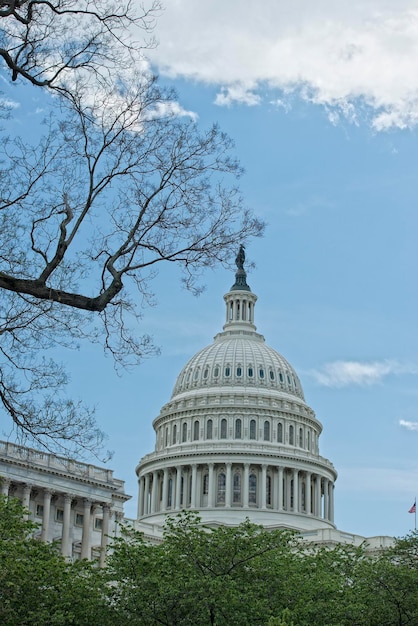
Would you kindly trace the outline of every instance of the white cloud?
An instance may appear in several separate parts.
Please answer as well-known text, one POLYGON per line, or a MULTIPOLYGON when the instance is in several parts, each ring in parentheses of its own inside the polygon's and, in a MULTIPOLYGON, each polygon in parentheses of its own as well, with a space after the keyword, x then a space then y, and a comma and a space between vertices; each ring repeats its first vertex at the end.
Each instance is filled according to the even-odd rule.
POLYGON ((418 422, 414 422, 408 421, 402 419, 400 420, 399 421, 399 425, 404 428, 411 431, 418 431, 418 422))
POLYGON ((351 385, 368 386, 379 383, 387 376, 391 374, 413 374, 418 373, 418 368, 413 365, 401 364, 395 361, 387 360, 382 361, 367 362, 351 361, 337 361, 326 364, 320 369, 309 372, 320 385, 339 388, 351 385))
POLYGON ((152 59, 167 76, 187 78, 218 86, 217 104, 229 105, 232 101, 253 105, 262 101, 261 88, 271 102, 276 96, 280 102, 288 95, 297 93, 303 99, 326 107, 331 120, 336 123, 339 115, 355 122, 364 112, 376 130, 411 127, 418 123, 418 74, 415 67, 418 54, 418 8, 416 0, 352 0, 345 2, 330 0, 266 0, 261 7, 252 0, 212 0, 202 3, 191 0, 178 0, 167 4, 164 14, 160 17, 156 32, 160 44, 152 54, 152 59))

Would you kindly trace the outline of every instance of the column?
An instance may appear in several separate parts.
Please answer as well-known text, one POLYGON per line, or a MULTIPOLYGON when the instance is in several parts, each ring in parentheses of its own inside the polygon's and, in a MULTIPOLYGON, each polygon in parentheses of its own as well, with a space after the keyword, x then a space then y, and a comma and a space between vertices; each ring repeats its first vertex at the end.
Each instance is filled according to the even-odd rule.
POLYGON ((82 536, 81 557, 82 558, 90 559, 90 529, 91 507, 91 501, 87 499, 84 499, 83 522, 82 536))
POLYGON ((197 465, 193 463, 192 468, 192 474, 191 489, 190 500, 191 504, 191 508, 194 509, 196 508, 196 493, 197 471, 197 465))
POLYGON ((232 499, 231 497, 232 493, 232 464, 233 463, 230 462, 226 463, 226 484, 225 503, 225 507, 231 507, 231 503, 232 499))
POLYGON ((278 470, 278 511, 282 511, 283 509, 283 467, 279 467, 278 470))
MULTIPOLYGON (((30 496, 32 488, 32 485, 28 484, 25 484, 23 488, 23 497, 22 504, 24 508, 25 509, 29 510, 30 502, 30 496)), ((30 514, 26 513, 23 515, 24 519, 28 519, 29 515, 30 514)))
POLYGON ((286 509, 289 513, 291 509, 291 485, 290 470, 287 470, 285 474, 285 497, 286 509))
POLYGON ((43 516, 41 536, 41 540, 45 542, 49 542, 49 528, 50 512, 50 508, 52 493, 49 489, 44 491, 43 508, 43 516))
POLYGON ((165 511, 167 509, 168 489, 168 468, 164 468, 163 473, 163 482, 162 499, 162 503, 161 510, 165 511))
POLYGON ((324 479, 324 516, 323 514, 324 519, 328 520, 329 518, 329 481, 328 479, 324 479))
POLYGON ((261 484, 261 507, 262 509, 266 509, 266 498, 267 476, 267 465, 263 463, 262 467, 261 484))
POLYGON ((178 510, 182 509, 181 508, 181 486, 182 470, 182 466, 177 466, 176 483, 176 493, 175 508, 178 510))
POLYGON ((69 552, 69 545, 70 523, 71 507, 72 501, 72 497, 68 494, 64 494, 64 503, 63 524, 62 528, 61 549, 61 554, 66 557, 72 556, 72 550, 70 555, 69 552))
POLYGON ((308 515, 312 514, 311 513, 311 472, 306 472, 305 485, 305 510, 308 515))
POLYGON ((244 468, 243 489, 243 507, 248 509, 249 503, 249 463, 244 463, 244 468))
POLYGON ((154 514, 157 510, 157 503, 158 481, 158 473, 157 471, 153 471, 152 476, 151 497, 150 508, 150 512, 154 514))
POLYGON ((1 479, 1 494, 6 497, 8 497, 9 491, 10 486, 11 482, 10 480, 3 477, 1 479))
POLYGON ((214 486, 214 463, 209 463, 208 468, 208 507, 212 508, 215 506, 214 501, 214 495, 215 491, 214 486))
POLYGON ((334 523, 334 483, 330 482, 329 489, 329 520, 334 523))
POLYGON ((101 568, 105 566, 107 543, 108 543, 109 525, 110 511, 110 507, 107 503, 102 505, 103 516, 102 520, 101 541, 101 546, 100 560, 99 562, 101 568))
POLYGON ((316 493, 317 499, 316 510, 316 514, 318 517, 322 517, 322 500, 321 496, 322 480, 320 475, 317 475, 316 480, 316 493))
POLYGON ((138 478, 138 497, 137 516, 138 518, 142 517, 143 513, 143 496, 144 484, 143 477, 139 477, 141 478, 138 478))
POLYGON ((144 515, 148 515, 149 513, 149 484, 150 476, 148 472, 145 476, 144 500, 144 515))
POLYGON ((293 511, 298 513, 299 509, 299 486, 298 473, 298 469, 294 468, 296 469, 293 469, 293 511))

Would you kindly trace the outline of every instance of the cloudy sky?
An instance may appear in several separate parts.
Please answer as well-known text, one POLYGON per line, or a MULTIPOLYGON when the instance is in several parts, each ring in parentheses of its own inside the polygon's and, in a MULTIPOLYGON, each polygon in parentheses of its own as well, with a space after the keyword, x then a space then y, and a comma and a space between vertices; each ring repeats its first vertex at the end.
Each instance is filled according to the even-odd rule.
MULTIPOLYGON (((167 0, 155 32, 159 43, 150 58, 163 83, 176 88, 180 106, 194 116, 203 128, 216 121, 235 140, 236 152, 246 171, 241 187, 247 203, 269 224, 264 238, 247 248, 249 258, 256 266, 247 280, 258 297, 255 323, 268 342, 292 363, 301 379, 306 399, 325 428, 320 440, 321 453, 333 462, 338 472, 335 502, 337 526, 342 530, 367 535, 403 535, 413 527, 415 517, 407 513, 418 491, 418 243, 418 70, 418 2, 410 0, 266 0, 261 4, 252 0, 167 0)), ((145 310, 140 332, 150 332, 161 349, 162 355, 119 377, 99 349, 89 346, 69 358, 73 392, 96 406, 98 419, 109 434, 109 445, 115 452, 112 465, 134 498, 126 512, 134 517, 136 508, 135 464, 155 446, 151 422, 169 398, 178 372, 191 355, 209 342, 221 328, 224 317, 222 297, 234 280, 224 269, 206 276, 206 290, 198 299, 180 290, 173 267, 159 275, 156 281, 157 307, 145 310)))

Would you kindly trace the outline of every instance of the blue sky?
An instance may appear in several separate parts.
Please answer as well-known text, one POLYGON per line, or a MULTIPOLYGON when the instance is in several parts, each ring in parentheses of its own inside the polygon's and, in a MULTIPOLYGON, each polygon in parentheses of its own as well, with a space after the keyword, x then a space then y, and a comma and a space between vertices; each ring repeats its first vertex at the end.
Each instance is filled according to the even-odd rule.
MULTIPOLYGON (((288 359, 300 376, 307 402, 324 426, 319 451, 333 462, 339 474, 335 495, 336 524, 342 530, 370 536, 376 534, 403 535, 413 528, 414 516, 407 513, 418 491, 418 279, 418 133, 418 79, 416 68, 418 41, 418 7, 410 0, 367 0, 344 2, 296 0, 265 0, 263 7, 251 0, 197 3, 190 0, 168 0, 155 30, 160 45, 149 55, 164 84, 176 87, 181 106, 196 115, 200 126, 206 127, 215 121, 235 140, 236 152, 246 171, 240 185, 247 204, 267 222, 266 234, 247 248, 247 257, 257 265, 247 278, 257 296, 256 325, 268 343, 288 359)), ((222 328, 224 317, 223 295, 233 283, 233 274, 223 269, 205 275, 206 290, 198 299, 181 289, 176 268, 163 269, 154 283, 157 307, 145 309, 139 333, 151 333, 162 354, 119 376, 99 346, 85 345, 78 352, 61 354, 71 373, 70 392, 96 406, 98 422, 109 435, 109 447, 115 452, 111 464, 133 498, 127 507, 128 516, 136 516, 136 463, 155 446, 151 423, 170 396, 176 377, 187 360, 222 328)), ((33 99, 22 105, 18 115, 23 128, 36 113, 36 90, 33 99)))

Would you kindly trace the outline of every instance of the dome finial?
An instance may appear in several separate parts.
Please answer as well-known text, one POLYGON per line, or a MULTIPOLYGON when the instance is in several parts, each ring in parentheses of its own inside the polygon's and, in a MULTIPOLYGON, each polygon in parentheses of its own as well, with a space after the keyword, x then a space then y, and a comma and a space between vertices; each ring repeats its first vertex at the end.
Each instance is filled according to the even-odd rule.
POLYGON ((241 244, 237 255, 235 261, 237 267, 237 271, 235 275, 235 284, 231 287, 231 291, 239 290, 250 291, 251 290, 246 281, 246 273, 244 269, 245 255, 245 245, 241 244))

